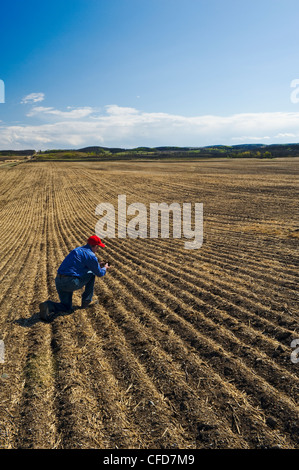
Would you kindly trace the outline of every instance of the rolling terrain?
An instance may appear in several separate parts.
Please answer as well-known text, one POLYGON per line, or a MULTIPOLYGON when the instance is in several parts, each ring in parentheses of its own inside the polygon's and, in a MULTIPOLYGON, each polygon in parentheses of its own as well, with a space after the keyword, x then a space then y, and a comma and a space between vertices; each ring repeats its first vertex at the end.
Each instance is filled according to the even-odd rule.
POLYGON ((298 310, 298 188, 299 158, 267 160, 214 160, 183 162, 31 162, 0 168, 0 208, 1 212, 0 243, 0 338, 5 342, 5 362, 0 365, 0 448, 99 449, 220 449, 299 448, 298 394, 299 390, 298 364, 291 361, 291 342, 299 337, 298 310), (127 195, 127 203, 174 202, 202 202, 204 209, 204 239, 201 249, 185 250, 184 239, 117 239, 106 239, 106 248, 99 251, 99 259, 108 260, 112 267, 105 276, 96 280, 95 297, 100 303, 89 309, 79 309, 81 290, 74 293, 75 313, 57 316, 50 324, 39 320, 39 303, 47 299, 58 300, 54 282, 57 268, 71 249, 86 243, 87 238, 94 233, 99 216, 94 215, 99 202, 108 202, 117 207, 117 196, 127 195))

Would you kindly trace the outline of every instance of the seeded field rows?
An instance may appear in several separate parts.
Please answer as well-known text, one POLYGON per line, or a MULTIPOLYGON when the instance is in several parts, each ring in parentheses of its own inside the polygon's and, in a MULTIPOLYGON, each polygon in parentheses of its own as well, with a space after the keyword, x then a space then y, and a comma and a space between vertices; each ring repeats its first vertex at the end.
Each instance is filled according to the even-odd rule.
POLYGON ((291 360, 292 340, 299 338, 298 309, 298 187, 299 159, 271 160, 222 160, 179 162, 39 162, 21 163, 16 166, 0 168, 0 338, 5 343, 5 361, 0 366, 0 448, 103 449, 299 448, 299 424, 298 417, 299 363, 291 360), (98 252, 99 260, 108 260, 112 267, 104 277, 96 280, 95 297, 100 303, 89 309, 79 309, 82 290, 74 293, 75 313, 57 316, 50 324, 39 320, 39 303, 49 298, 58 301, 54 280, 58 266, 71 249, 86 243, 87 238, 94 233, 99 216, 94 212, 100 202, 109 202, 117 209, 118 195, 126 195, 128 205, 139 201, 149 208, 149 203, 202 202, 204 214, 203 243, 201 249, 187 250, 184 246, 185 239, 161 239, 106 238, 106 248, 98 252))

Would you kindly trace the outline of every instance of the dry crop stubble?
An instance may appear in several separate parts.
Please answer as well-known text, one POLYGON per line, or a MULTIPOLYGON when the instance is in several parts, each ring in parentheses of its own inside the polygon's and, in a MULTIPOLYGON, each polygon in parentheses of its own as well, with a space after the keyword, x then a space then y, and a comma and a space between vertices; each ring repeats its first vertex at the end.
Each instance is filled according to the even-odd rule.
MULTIPOLYGON (((1 235, 0 240, 0 277, 2 281, 0 326, 6 349, 6 360, 0 370, 0 447, 7 448, 251 448, 267 447, 298 448, 298 366, 290 361, 290 342, 299 336, 296 287, 298 266, 294 191, 298 174, 298 159, 280 159, 273 161, 203 161, 199 162, 29 163, 0 170, 1 235), (107 239, 107 248, 100 252, 99 258, 108 257, 112 268, 105 277, 96 281, 95 293, 100 303, 89 310, 76 310, 73 314, 58 316, 50 325, 40 322, 37 315, 39 302, 49 297, 57 299, 54 281, 57 267, 72 248, 83 244, 96 225, 95 207, 102 201, 116 204, 118 194, 126 194, 128 203, 135 202, 204 202, 204 243, 200 250, 184 250, 184 240, 140 239, 107 239), (15 241, 13 250, 10 243, 12 236, 15 241)), ((80 291, 74 294, 74 305, 80 305, 80 291)))

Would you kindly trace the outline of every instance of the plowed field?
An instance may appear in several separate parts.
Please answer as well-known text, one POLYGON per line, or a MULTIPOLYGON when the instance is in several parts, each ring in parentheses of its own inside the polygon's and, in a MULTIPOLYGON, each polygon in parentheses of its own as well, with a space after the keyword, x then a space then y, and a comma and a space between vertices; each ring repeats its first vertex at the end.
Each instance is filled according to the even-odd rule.
POLYGON ((291 360, 291 342, 299 337, 298 314, 298 159, 183 162, 26 163, 0 169, 0 204, 1 216, 0 239, 0 337, 5 343, 5 361, 0 366, 0 448, 192 449, 211 448, 299 448, 299 423, 298 418, 299 364, 291 360), (87 237, 94 233, 96 222, 95 208, 101 202, 110 202, 117 208, 117 196, 127 195, 127 203, 174 202, 202 202, 204 206, 204 242, 199 250, 184 249, 184 239, 119 239, 106 239, 107 246, 99 254, 99 259, 108 260, 112 266, 105 277, 96 280, 95 291, 99 304, 89 309, 80 309, 81 290, 74 294, 75 313, 57 316, 50 324, 39 320, 39 302, 49 299, 58 300, 54 282, 57 268, 71 249, 86 243, 87 237))

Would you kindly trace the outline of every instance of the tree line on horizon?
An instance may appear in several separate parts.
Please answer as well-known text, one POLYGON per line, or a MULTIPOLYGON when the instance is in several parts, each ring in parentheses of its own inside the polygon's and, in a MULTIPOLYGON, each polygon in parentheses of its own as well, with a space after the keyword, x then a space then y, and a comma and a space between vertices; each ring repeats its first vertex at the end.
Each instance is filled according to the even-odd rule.
POLYGON ((202 158, 224 158, 266 158, 289 157, 299 157, 299 144, 273 144, 269 145, 259 144, 241 144, 232 146, 220 145, 201 147, 177 147, 173 146, 151 147, 138 147, 130 149, 122 148, 112 148, 108 147, 92 146, 79 149, 61 149, 37 150, 33 149, 23 150, 0 150, 0 156, 6 156, 10 157, 17 156, 32 157, 36 160, 77 160, 81 159, 85 160, 89 159, 100 160, 106 159, 110 157, 122 159, 127 158, 173 158, 195 157, 202 158))

